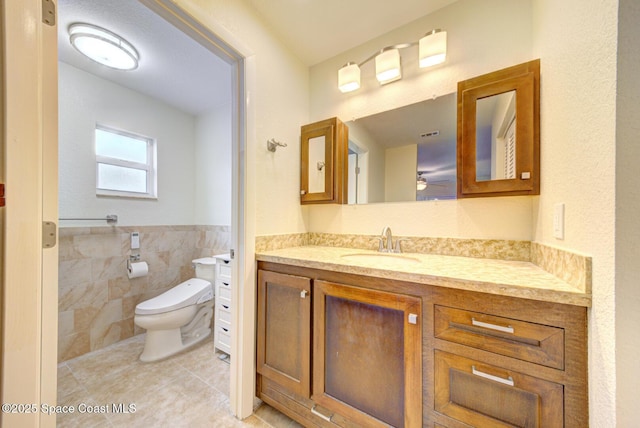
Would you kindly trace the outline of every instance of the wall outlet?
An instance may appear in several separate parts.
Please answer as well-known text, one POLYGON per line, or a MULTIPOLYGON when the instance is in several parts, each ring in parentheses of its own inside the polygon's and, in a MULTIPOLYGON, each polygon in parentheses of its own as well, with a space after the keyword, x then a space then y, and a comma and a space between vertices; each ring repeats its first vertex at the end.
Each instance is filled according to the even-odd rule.
POLYGON ((564 238, 564 203, 558 203, 560 204, 555 204, 554 208, 553 221, 553 234, 555 238, 563 240, 564 238))

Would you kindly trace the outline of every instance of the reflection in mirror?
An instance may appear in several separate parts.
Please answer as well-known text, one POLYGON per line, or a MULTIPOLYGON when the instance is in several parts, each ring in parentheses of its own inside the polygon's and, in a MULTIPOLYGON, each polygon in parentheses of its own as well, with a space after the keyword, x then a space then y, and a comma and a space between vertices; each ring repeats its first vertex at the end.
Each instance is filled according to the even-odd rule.
POLYGON ((309 179, 308 188, 309 193, 321 193, 325 192, 325 136, 323 135, 318 137, 310 138, 309 141, 308 164, 309 168, 309 179))
POLYGON ((514 179, 516 175, 516 114, 515 110, 516 102, 516 90, 478 99, 476 105, 476 181, 500 180, 505 179, 514 179))
POLYGON ((356 204, 423 200, 452 199, 456 197, 456 94, 452 93, 438 98, 432 99, 351 121, 346 123, 349 129, 349 204, 356 204))

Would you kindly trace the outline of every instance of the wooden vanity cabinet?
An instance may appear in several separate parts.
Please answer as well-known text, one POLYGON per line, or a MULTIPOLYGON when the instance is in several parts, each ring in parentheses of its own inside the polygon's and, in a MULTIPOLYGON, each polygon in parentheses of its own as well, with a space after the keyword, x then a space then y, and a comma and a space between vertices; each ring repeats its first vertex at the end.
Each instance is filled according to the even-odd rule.
POLYGON ((257 394, 259 398, 306 426, 379 427, 420 427, 422 423, 422 315, 421 299, 417 297, 322 280, 313 275, 309 277, 258 269, 258 284, 257 394), (311 383, 309 373, 311 367, 313 375, 311 383), (310 316, 311 302, 314 315, 310 316), (313 336, 313 348, 309 340, 313 336))
POLYGON ((429 390, 429 399, 433 401, 433 409, 429 417, 435 426, 454 428, 471 426, 479 428, 508 427, 537 428, 588 427, 586 308, 582 307, 457 290, 439 288, 434 290, 428 311, 432 312, 433 336, 428 337, 429 357, 424 361, 428 377, 432 378, 433 390, 429 390))
POLYGON ((442 428, 499 427, 544 428, 584 428, 589 426, 587 372, 587 307, 448 288, 260 261, 258 265, 258 359, 257 396, 306 427, 349 427, 392 426, 442 428), (310 290, 303 300, 300 295, 303 290, 310 290), (335 361, 343 352, 345 359, 335 361))

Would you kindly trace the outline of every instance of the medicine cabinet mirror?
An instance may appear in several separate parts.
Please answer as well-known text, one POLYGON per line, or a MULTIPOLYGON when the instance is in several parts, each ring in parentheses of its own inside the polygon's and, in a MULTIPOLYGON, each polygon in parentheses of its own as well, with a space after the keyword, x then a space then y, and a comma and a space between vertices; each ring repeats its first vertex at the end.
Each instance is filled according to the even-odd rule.
POLYGON ((539 136, 539 104, 540 60, 535 60, 463 81, 458 83, 457 130, 457 198, 495 196, 528 195, 539 195, 540 177, 539 136))
POLYGON ((301 126, 301 177, 300 186, 301 204, 328 203, 346 203, 348 179, 345 165, 347 161, 348 129, 337 117, 301 126))

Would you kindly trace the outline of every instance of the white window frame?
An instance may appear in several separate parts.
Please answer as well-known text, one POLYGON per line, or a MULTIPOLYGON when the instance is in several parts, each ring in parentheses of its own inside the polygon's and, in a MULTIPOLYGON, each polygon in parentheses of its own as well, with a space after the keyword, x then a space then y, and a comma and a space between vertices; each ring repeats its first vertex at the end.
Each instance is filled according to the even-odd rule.
MULTIPOLYGON (((105 156, 95 154, 96 162, 95 166, 96 176, 96 195, 101 196, 106 196, 132 198, 157 199, 157 172, 156 153, 157 147, 156 140, 149 137, 99 124, 96 124, 95 129, 136 139, 146 141, 147 145, 147 159, 146 163, 141 163, 105 156), (146 171, 147 181, 146 186, 148 192, 137 192, 99 188, 98 184, 99 164, 111 165, 120 167, 146 171)), ((94 153, 96 149, 95 132, 94 132, 94 153)))

